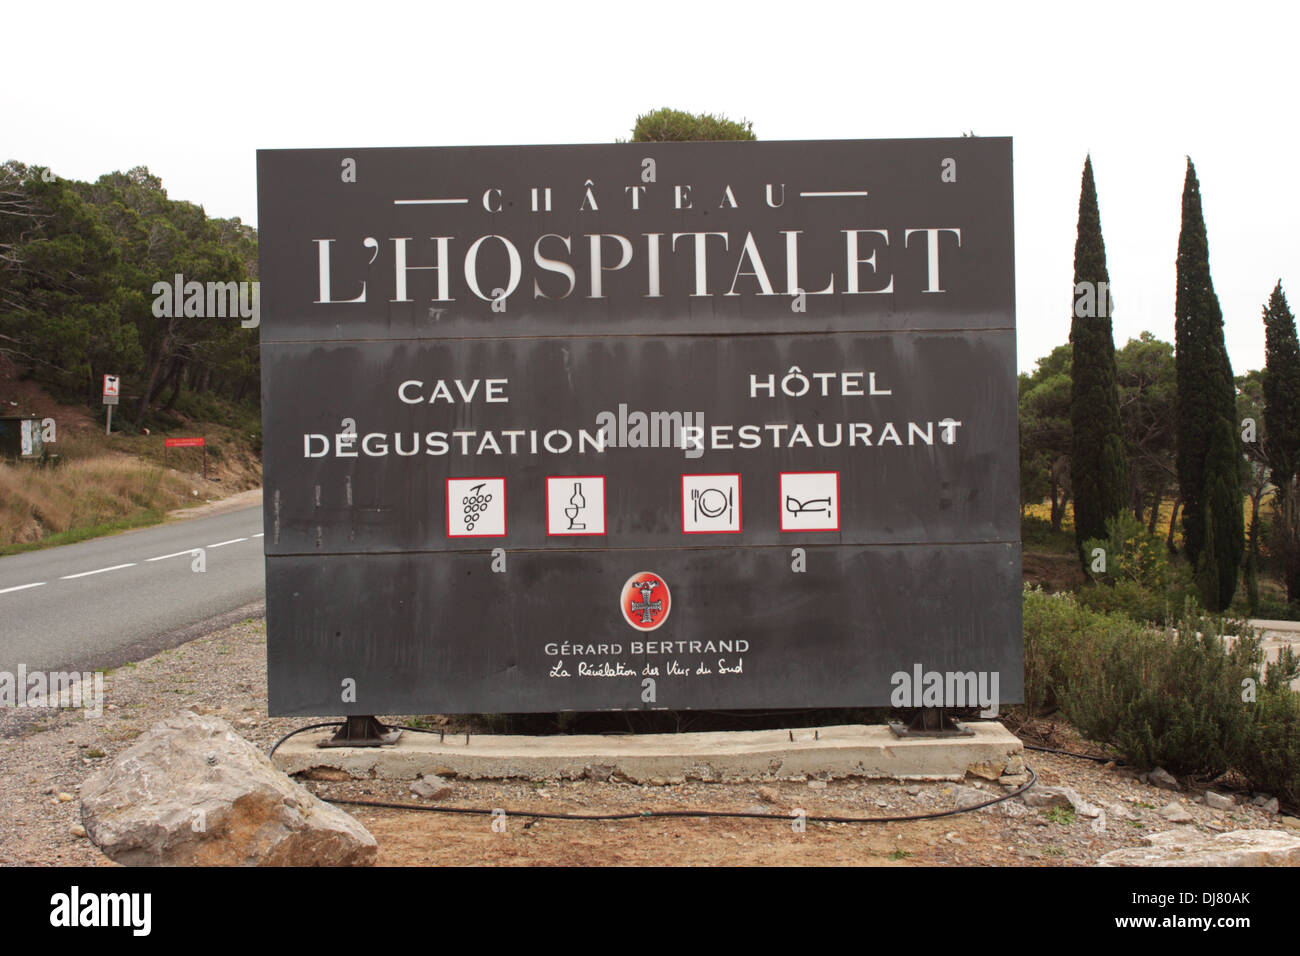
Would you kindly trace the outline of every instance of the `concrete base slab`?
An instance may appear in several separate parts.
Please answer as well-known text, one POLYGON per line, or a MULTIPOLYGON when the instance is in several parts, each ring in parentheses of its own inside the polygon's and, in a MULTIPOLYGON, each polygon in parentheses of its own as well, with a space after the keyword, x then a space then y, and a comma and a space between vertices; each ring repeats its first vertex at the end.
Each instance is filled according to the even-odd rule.
POLYGON ((397 745, 379 748, 318 748, 315 743, 331 735, 329 730, 293 737, 274 754, 273 763, 286 773, 295 774, 321 769, 347 772, 351 777, 411 780, 425 773, 476 779, 523 778, 533 780, 593 778, 660 783, 694 780, 723 782, 782 779, 889 778, 904 780, 960 780, 969 772, 992 780, 1022 762, 1023 743, 996 721, 965 723, 975 736, 947 738, 898 738, 885 726, 850 725, 782 730, 667 734, 546 736, 494 735, 446 737, 441 743, 438 734, 404 732, 397 745))

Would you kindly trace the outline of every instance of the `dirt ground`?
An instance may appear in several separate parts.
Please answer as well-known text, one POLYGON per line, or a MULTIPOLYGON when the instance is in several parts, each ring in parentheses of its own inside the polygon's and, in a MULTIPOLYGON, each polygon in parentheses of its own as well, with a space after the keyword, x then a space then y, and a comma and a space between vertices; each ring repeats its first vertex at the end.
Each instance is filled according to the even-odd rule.
MULTIPOLYGON (((1067 785, 1104 812, 1096 820, 1033 809, 1017 797, 981 810, 924 821, 833 824, 809 822, 801 833, 790 814, 878 817, 932 812, 1002 795, 1001 785, 969 777, 964 783, 908 783, 861 780, 774 780, 732 785, 694 781, 655 786, 596 779, 565 781, 448 781, 452 792, 438 802, 417 797, 399 782, 304 780, 319 796, 505 812, 503 829, 489 814, 447 814, 345 806, 376 836, 382 865, 1028 865, 1087 866, 1108 850, 1143 844, 1141 836, 1173 827, 1162 813, 1174 802, 1208 833, 1241 828, 1300 827, 1300 821, 1245 804, 1228 811, 1210 809, 1192 792, 1172 793, 1148 785, 1123 768, 1032 750, 1025 758, 1044 784, 1067 785), (544 820, 532 813, 639 813, 648 810, 728 810, 772 814, 776 819, 643 818, 616 822, 544 820)), ((95 769, 118 755, 157 720, 186 708, 220 715, 261 749, 310 720, 267 718, 264 621, 252 620, 106 674, 102 717, 86 719, 79 710, 7 709, 0 713, 0 865, 112 865, 81 833, 78 788, 95 769)), ((1067 728, 1058 729, 1058 741, 1074 747, 1067 728)))

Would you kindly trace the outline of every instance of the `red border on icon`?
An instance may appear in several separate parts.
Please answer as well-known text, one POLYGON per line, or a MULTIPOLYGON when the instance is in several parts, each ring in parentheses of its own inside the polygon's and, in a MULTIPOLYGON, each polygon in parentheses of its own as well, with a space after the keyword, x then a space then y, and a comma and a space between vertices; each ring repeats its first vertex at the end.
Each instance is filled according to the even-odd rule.
POLYGON ((449 539, 482 538, 491 538, 506 537, 508 528, 508 517, 506 489, 506 478, 502 476, 472 476, 462 477, 447 477, 445 487, 446 511, 446 534, 449 539), (503 531, 499 534, 453 534, 450 526, 451 504, 450 483, 454 481, 502 481, 503 531))
POLYGON ((782 533, 821 532, 838 532, 840 528, 840 509, 837 501, 835 513, 836 523, 834 528, 787 528, 785 524, 786 519, 785 500, 785 494, 782 480, 787 476, 806 475, 820 475, 833 474, 835 478, 835 495, 838 500, 840 496, 839 489, 839 472, 819 472, 806 471, 802 472, 780 472, 778 482, 778 506, 780 510, 780 529, 782 533))
POLYGON ((681 501, 681 521, 683 534, 724 534, 741 533, 743 525, 743 512, 741 508, 742 496, 742 479, 740 473, 706 473, 704 474, 682 474, 681 501), (736 487, 736 505, 738 520, 736 529, 710 530, 699 530, 691 531, 687 530, 685 525, 686 501, 686 480, 688 478, 733 477, 737 478, 736 487))
POLYGON ((607 505, 605 493, 606 489, 606 475, 580 475, 562 476, 546 476, 547 537, 592 536, 601 536, 607 534, 607 505), (576 531, 550 532, 550 484, 552 480, 576 480, 599 480, 601 484, 602 498, 601 531, 576 531))

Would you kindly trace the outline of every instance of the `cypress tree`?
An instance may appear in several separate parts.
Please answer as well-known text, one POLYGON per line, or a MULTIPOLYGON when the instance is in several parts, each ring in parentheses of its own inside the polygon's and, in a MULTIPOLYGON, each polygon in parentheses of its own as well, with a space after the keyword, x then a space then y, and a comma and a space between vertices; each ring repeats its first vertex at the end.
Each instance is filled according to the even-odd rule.
POLYGON ((1300 599, 1300 543, 1297 539, 1297 514, 1300 510, 1296 480, 1300 465, 1300 345, 1297 341, 1296 326, 1279 279, 1263 312, 1266 336, 1266 362, 1263 378, 1264 418, 1264 456, 1269 466, 1270 479, 1276 489, 1275 526, 1284 564, 1284 576, 1289 601, 1300 599))
POLYGON ((1112 328, 1110 289, 1093 172, 1090 156, 1085 159, 1080 195, 1074 265, 1074 304, 1070 336, 1073 348, 1071 410, 1071 473, 1074 504, 1076 546, 1084 563, 1083 542, 1107 536, 1106 521, 1118 515, 1128 500, 1128 467, 1124 446, 1112 328))
POLYGON ((1184 539, 1187 556, 1196 570, 1204 602, 1211 611, 1226 609, 1236 588, 1244 546, 1243 507, 1240 485, 1240 452, 1236 421, 1235 386, 1224 340, 1222 314, 1210 275, 1207 240, 1198 181, 1189 157, 1182 201, 1182 222, 1178 247, 1175 338, 1177 394, 1177 470, 1183 503, 1184 539), (1211 576, 1219 580, 1217 589, 1210 585, 1211 576), (1212 541, 1206 530, 1212 521, 1212 541))

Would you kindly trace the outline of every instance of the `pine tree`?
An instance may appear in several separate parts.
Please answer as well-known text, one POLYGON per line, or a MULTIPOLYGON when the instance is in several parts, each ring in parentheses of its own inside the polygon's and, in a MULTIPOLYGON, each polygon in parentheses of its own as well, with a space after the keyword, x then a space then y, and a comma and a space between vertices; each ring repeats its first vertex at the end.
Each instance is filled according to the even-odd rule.
POLYGON ((632 143, 665 142, 755 140, 752 122, 747 120, 733 121, 720 114, 692 114, 667 107, 638 116, 632 132, 632 143))
POLYGON ((1072 433, 1071 472, 1073 485, 1076 544, 1082 561, 1084 541, 1107 536, 1106 522, 1118 515, 1125 506, 1129 495, 1128 465, 1125 454, 1112 330, 1110 289, 1092 165, 1088 156, 1083 167, 1074 266, 1074 305, 1070 336, 1073 349, 1072 366, 1071 423, 1072 433))
POLYGON ((1212 284, 1208 258, 1208 246, 1198 181, 1189 157, 1182 202, 1182 222, 1178 247, 1175 339, 1177 390, 1177 469, 1184 510, 1184 540, 1188 559, 1197 572, 1203 599, 1211 611, 1226 609, 1236 588, 1244 546, 1244 519, 1240 480, 1240 452, 1236 421, 1234 382, 1224 340, 1222 312, 1212 284), (1216 590, 1207 582, 1211 569, 1220 582, 1216 590), (1206 532, 1212 521, 1212 542, 1206 532))
POLYGON ((1269 477, 1276 489, 1274 537, 1284 565, 1284 577, 1289 602, 1300 598, 1300 512, 1300 490, 1297 486, 1297 473, 1300 469, 1300 345, 1297 341, 1295 320, 1289 308, 1279 279, 1263 312, 1266 335, 1266 364, 1263 379, 1265 441, 1263 451, 1269 466, 1269 477))

